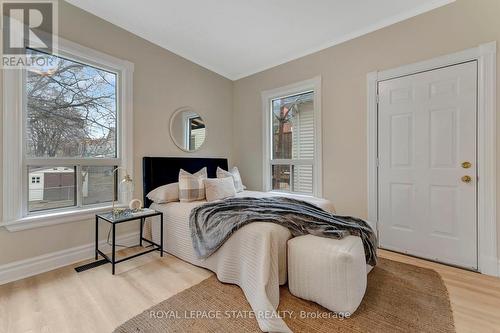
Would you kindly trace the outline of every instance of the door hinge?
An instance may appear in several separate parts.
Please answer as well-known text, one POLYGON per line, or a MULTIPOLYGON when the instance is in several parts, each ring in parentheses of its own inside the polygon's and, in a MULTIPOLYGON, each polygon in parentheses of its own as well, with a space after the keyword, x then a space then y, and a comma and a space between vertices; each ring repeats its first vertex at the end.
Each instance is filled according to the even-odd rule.
POLYGON ((380 100, 380 96, 378 93, 376 96, 376 102, 378 105, 380 100))

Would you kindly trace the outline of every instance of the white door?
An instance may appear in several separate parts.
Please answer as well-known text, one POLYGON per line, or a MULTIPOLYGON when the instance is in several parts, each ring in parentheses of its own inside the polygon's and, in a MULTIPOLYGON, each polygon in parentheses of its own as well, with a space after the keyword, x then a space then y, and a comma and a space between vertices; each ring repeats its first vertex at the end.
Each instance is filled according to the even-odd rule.
POLYGON ((379 82, 378 130, 379 178, 379 234, 381 247, 441 262, 477 270, 477 246, 476 195, 477 179, 476 146, 477 82, 477 61, 466 63, 379 82))

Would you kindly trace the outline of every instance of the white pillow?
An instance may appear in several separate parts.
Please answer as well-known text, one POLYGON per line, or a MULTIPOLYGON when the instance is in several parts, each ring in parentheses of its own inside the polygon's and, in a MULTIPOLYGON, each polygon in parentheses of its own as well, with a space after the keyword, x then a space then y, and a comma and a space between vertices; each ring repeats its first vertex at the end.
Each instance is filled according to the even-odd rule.
POLYGON ((204 180, 207 201, 209 202, 235 196, 236 192, 233 180, 229 177, 224 178, 208 178, 204 180))
POLYGON ((176 183, 172 183, 161 186, 156 188, 147 194, 147 198, 151 200, 156 203, 161 204, 170 202, 179 201, 179 185, 177 181, 176 183))
POLYGON ((234 185, 236 192, 242 192, 245 188, 245 186, 243 185, 241 177, 239 171, 237 167, 233 167, 231 171, 230 172, 222 169, 218 167, 216 172, 217 176, 217 178, 223 178, 230 177, 233 179, 234 185))
POLYGON ((182 202, 188 202, 197 201, 205 199, 205 186, 203 180, 207 178, 207 170, 205 166, 201 170, 194 174, 191 174, 185 170, 181 169, 179 173, 179 200, 182 202))

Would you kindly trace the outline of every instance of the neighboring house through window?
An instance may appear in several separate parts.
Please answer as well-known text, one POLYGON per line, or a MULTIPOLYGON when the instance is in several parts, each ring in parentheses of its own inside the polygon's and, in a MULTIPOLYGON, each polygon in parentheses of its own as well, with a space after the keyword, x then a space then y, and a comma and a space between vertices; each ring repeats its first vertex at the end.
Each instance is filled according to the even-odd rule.
POLYGON ((310 195, 321 195, 321 160, 320 119, 321 115, 320 102, 320 79, 316 78, 293 85, 269 91, 263 92, 264 124, 265 128, 264 143, 264 164, 263 169, 265 190, 282 191, 310 195))

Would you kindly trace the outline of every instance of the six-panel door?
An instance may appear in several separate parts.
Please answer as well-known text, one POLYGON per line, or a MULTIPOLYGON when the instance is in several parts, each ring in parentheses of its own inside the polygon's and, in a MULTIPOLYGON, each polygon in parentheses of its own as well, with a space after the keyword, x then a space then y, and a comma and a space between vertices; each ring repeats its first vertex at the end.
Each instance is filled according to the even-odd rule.
POLYGON ((477 243, 476 190, 477 184, 476 143, 477 87, 477 62, 465 63, 385 81, 379 82, 378 130, 379 162, 379 234, 381 247, 471 269, 477 269, 477 243))

